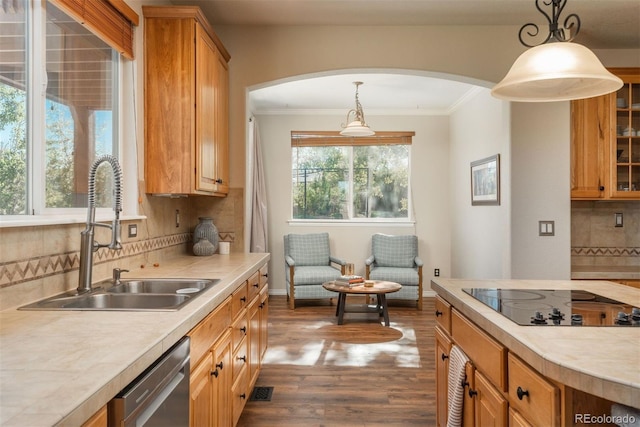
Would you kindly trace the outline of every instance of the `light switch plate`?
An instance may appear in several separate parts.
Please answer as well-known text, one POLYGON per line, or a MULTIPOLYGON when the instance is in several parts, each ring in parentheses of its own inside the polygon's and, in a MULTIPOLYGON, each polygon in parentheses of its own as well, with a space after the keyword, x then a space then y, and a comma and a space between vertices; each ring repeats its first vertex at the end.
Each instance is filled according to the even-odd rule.
POLYGON ((555 221, 539 221, 539 236, 554 236, 555 234, 555 221))
POLYGON ((614 214, 615 218, 615 227, 623 227, 623 213, 616 213, 614 214))
POLYGON ((133 237, 137 237, 137 224, 129 224, 128 229, 128 237, 133 238, 133 237))

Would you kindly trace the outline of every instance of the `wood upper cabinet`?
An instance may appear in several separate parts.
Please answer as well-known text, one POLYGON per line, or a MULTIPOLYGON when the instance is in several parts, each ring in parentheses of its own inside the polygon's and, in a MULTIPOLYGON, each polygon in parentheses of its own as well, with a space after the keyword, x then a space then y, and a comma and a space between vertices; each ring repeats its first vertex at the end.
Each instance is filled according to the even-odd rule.
POLYGON ((584 99, 571 102, 571 199, 599 199, 605 196, 607 153, 610 129, 610 103, 611 94, 599 97, 584 99))
POLYGON ((190 6, 143 6, 144 19, 145 75, 145 170, 146 192, 150 194, 183 194, 224 196, 228 193, 229 168, 228 162, 228 66, 229 55, 198 7, 190 6))
POLYGON ((571 198, 575 200, 624 199, 640 200, 640 68, 618 68, 609 70, 620 77, 624 83, 623 87, 615 93, 571 102, 571 198))

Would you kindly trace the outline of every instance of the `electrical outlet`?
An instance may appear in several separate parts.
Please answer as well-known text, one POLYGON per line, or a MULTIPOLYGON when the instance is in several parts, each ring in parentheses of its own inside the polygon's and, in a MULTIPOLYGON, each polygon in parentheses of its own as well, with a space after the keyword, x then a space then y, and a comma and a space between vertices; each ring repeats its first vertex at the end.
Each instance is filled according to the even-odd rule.
POLYGON ((130 238, 137 237, 137 224, 129 224, 128 229, 128 237, 130 238))
POLYGON ((435 268, 437 269, 434 269, 434 275, 435 277, 439 277, 440 276, 440 272, 439 268, 435 268))
POLYGON ((623 213, 615 213, 615 227, 623 227, 623 213))

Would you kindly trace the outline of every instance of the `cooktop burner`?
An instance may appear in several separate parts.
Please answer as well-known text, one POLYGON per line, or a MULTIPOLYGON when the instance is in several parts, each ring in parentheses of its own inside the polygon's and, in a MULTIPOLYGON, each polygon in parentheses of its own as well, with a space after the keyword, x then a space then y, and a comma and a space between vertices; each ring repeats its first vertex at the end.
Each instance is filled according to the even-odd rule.
POLYGON ((640 308, 608 298, 583 290, 516 289, 464 288, 463 291, 520 325, 579 326, 640 326, 640 308))

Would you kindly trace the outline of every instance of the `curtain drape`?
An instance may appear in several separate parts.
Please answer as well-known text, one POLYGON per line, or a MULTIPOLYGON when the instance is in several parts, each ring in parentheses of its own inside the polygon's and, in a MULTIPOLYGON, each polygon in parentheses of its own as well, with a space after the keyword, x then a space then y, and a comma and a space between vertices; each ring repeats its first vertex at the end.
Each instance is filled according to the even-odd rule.
POLYGON ((252 172, 253 170, 252 189, 253 193, 252 198, 251 225, 250 252, 267 252, 268 244, 266 186, 264 176, 263 162, 261 152, 261 145, 257 119, 253 117, 250 123, 250 133, 253 141, 253 159, 252 172))

